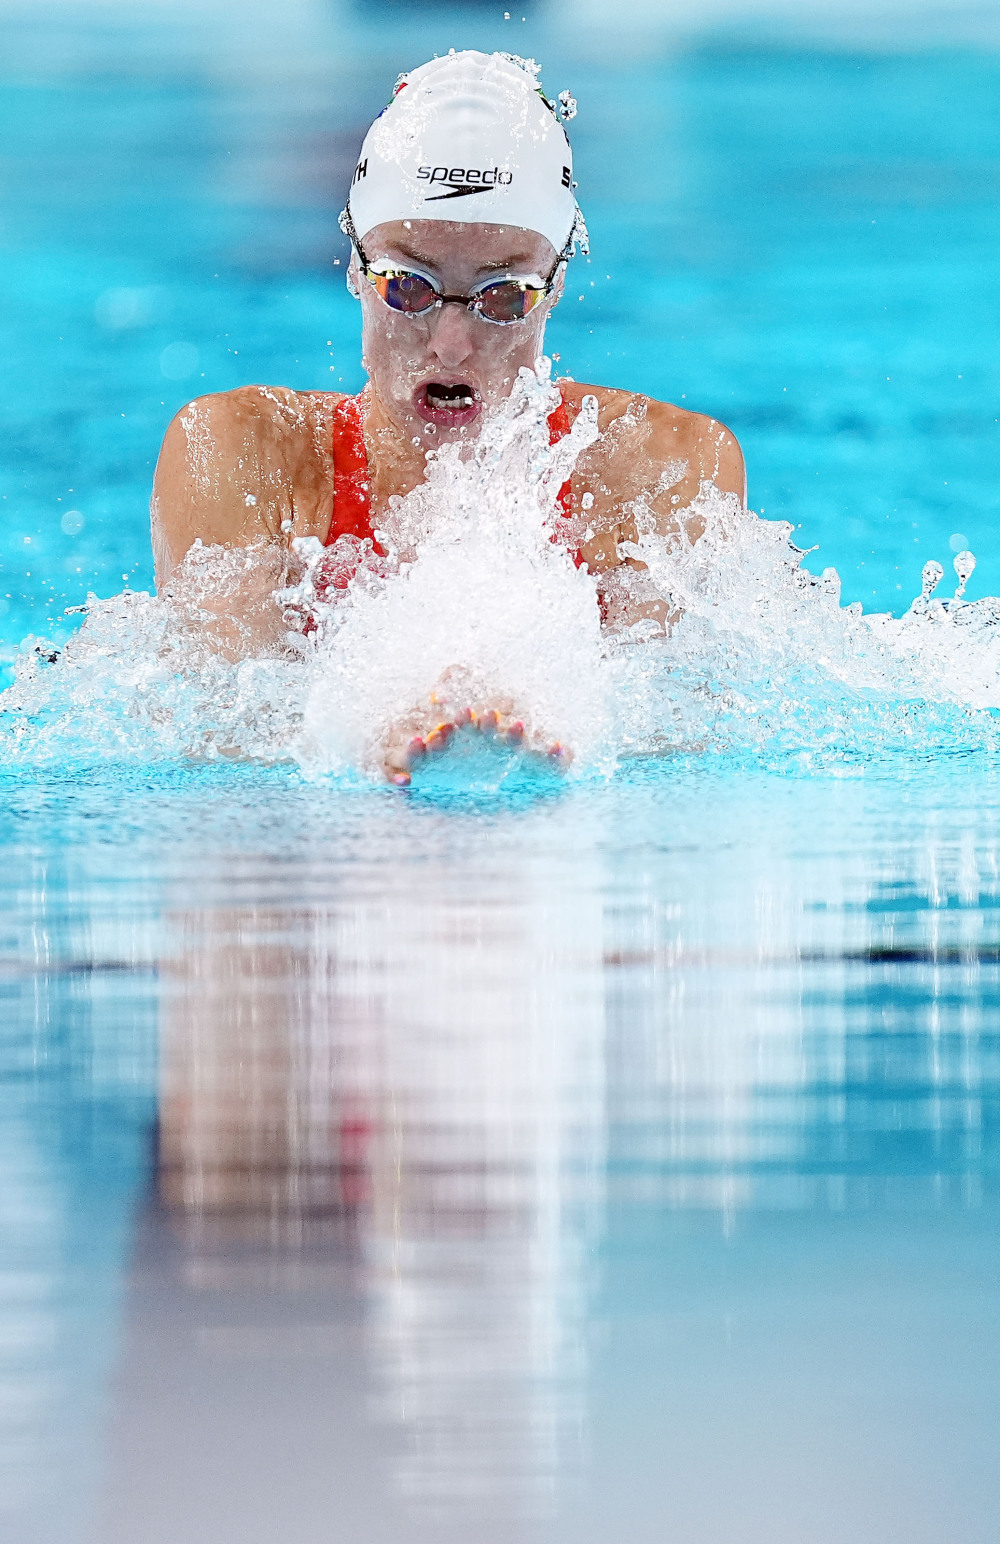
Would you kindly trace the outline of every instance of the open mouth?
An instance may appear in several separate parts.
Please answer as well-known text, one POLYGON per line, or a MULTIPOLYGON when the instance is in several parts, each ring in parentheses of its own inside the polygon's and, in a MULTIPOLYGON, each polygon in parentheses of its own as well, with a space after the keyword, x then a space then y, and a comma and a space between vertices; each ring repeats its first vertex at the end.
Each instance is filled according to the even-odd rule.
POLYGON ((481 398, 469 382, 449 382, 430 381, 415 392, 414 402, 417 412, 427 421, 443 427, 459 427, 472 421, 481 411, 481 398))

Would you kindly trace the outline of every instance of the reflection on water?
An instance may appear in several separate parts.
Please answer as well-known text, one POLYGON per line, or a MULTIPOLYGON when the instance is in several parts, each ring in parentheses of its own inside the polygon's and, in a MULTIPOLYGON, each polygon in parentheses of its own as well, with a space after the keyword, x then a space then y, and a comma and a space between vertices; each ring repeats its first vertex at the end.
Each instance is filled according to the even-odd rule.
POLYGON ((997 810, 993 778, 983 771, 929 779, 811 782, 659 772, 643 781, 467 812, 425 799, 341 795, 226 769, 147 791, 138 777, 111 805, 100 789, 23 787, 15 797, 33 821, 44 801, 63 847, 42 858, 12 844, 4 889, 3 1195, 3 1504, 18 1544, 357 1539, 601 1540, 616 1536, 780 1540, 991 1538, 984 1507, 997 1498, 996 1170, 998 938, 997 810), (887 1497, 903 1531, 885 1531, 887 1497))
POLYGON ((387 863, 374 886, 289 909, 254 905, 173 912, 169 925, 176 965, 165 985, 157 1189, 165 1221, 184 1242, 191 1314, 205 1353, 225 1363, 334 1355, 351 1343, 371 1371, 371 1389, 359 1393, 362 1410, 399 1433, 390 1485, 422 1505, 491 1502, 517 1514, 547 1506, 554 1475, 579 1439, 582 1293, 603 1140, 603 1021, 600 902, 592 855, 572 861, 573 889, 559 873, 506 855, 467 875, 429 854, 422 865, 387 863), (218 1324, 199 1307, 197 1294, 264 1282, 305 1297, 313 1311, 326 1272, 357 1295, 352 1322, 313 1322, 218 1324))

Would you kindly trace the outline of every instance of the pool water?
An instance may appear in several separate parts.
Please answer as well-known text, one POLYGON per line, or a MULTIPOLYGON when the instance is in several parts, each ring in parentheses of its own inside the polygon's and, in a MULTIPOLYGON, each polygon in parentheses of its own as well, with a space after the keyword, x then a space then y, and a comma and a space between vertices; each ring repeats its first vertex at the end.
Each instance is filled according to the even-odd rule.
MULTIPOLYGON (((308 780, 295 766, 82 752, 77 738, 0 764, 0 1533, 19 1544, 278 1544, 279 1540, 676 1541, 986 1543, 996 1537, 1000 1118, 1000 788, 992 710, 952 701, 944 717, 916 704, 910 734, 887 741, 877 712, 848 747, 818 697, 799 699, 793 751, 734 746, 625 760, 611 776, 491 781, 454 767, 402 797, 357 778, 308 780)), ((281 18, 220 3, 196 10, 2 5, 4 97, 2 627, 10 669, 27 634, 62 642, 80 621, 65 608, 151 583, 145 503, 159 436, 191 395, 251 380, 359 386, 356 312, 327 256, 345 256, 335 217, 359 136, 400 68, 450 44, 518 48, 579 97, 578 173, 594 251, 553 322, 549 343, 571 374, 680 399, 729 421, 747 450, 752 500, 841 573, 843 599, 900 615, 918 591, 924 561, 977 553, 970 596, 999 594, 996 251, 1000 57, 988 25, 802 29, 725 12, 700 28, 612 26, 585 7, 500 11, 297 3, 281 18)))

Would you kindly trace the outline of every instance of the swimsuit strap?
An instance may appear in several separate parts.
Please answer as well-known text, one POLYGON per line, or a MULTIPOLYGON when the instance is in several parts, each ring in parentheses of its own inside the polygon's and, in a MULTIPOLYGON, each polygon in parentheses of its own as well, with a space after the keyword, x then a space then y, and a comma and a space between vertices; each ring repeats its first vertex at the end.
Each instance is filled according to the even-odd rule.
MULTIPOLYGON (((570 432, 571 424, 565 399, 560 392, 560 402, 548 417, 550 446, 555 444, 570 432)), ((573 517, 574 509, 572 483, 568 478, 559 489, 556 502, 562 515, 567 518, 573 517)), ((572 559, 578 569, 586 566, 586 561, 579 549, 575 548, 571 552, 572 559)))
POLYGON ((342 535, 373 539, 368 459, 363 432, 362 393, 355 396, 343 396, 334 409, 332 443, 334 470, 334 499, 331 523, 325 544, 330 545, 342 535))
MULTIPOLYGON (((565 400, 560 393, 560 401, 548 418, 549 430, 549 443, 552 447, 570 432, 571 425, 565 400)), ((569 479, 560 487, 557 497, 557 503, 563 516, 570 517, 573 512, 572 485, 569 479)))
MULTIPOLYGON (((376 551, 381 554, 382 550, 374 540, 371 507, 368 457, 364 439, 362 397, 361 393, 356 396, 343 396, 334 409, 332 443, 334 470, 334 497, 331 521, 325 545, 330 545, 343 535, 372 540, 376 551)), ((570 432, 570 418, 565 401, 561 396, 560 401, 548 418, 550 445, 554 445, 570 432)), ((568 479, 560 488, 557 499, 561 514, 567 518, 573 514, 572 484, 568 479)), ((578 552, 573 554, 578 567, 583 561, 578 552)))

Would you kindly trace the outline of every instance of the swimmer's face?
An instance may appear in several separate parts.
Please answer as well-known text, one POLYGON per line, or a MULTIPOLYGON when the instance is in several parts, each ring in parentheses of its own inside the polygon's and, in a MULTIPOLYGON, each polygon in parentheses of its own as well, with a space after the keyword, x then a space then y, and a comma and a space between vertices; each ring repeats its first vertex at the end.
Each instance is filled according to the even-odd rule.
MULTIPOLYGON (((351 270, 362 303, 364 363, 382 408, 401 431, 425 446, 476 437, 483 412, 507 398, 521 366, 532 367, 542 352, 545 324, 558 292, 536 305, 525 318, 504 326, 488 322, 458 304, 445 304, 420 317, 394 311, 361 275, 355 255, 351 270)), ((445 295, 469 295, 485 284, 507 276, 548 280, 557 262, 557 252, 542 235, 510 226, 415 220, 378 225, 363 238, 364 253, 372 266, 390 264, 432 278, 445 295)))

